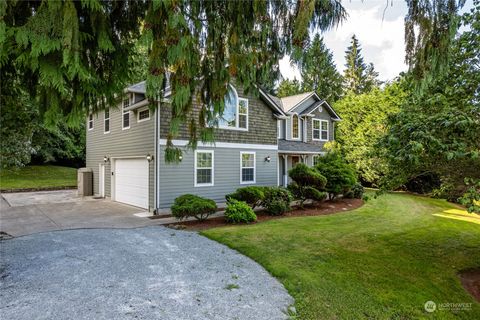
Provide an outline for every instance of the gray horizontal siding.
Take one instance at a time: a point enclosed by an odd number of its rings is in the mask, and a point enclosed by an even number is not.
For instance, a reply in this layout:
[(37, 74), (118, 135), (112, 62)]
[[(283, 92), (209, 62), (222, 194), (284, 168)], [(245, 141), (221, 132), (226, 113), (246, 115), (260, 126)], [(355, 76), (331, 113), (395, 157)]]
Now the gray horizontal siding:
[(320, 112), (317, 108), (313, 114), (315, 116), (312, 118), (309, 117), (307, 123), (307, 143), (316, 145), (320, 146), (322, 151), (326, 151), (323, 148), (323, 147), (326, 141), (322, 141), (314, 140), (312, 138), (312, 127), (313, 121), (312, 123), (313, 118), (317, 119), (328, 120), (329, 122), (329, 138), (328, 136), (329, 141), (333, 141), (334, 139), (334, 121), (331, 120), (331, 116), (324, 106), (323, 108), (322, 106), (322, 111)]
[[(94, 116), (94, 129), (86, 132), (86, 167), (93, 169), (94, 175), (94, 193), (99, 195), (99, 163), (103, 163), (103, 159), (105, 155), (111, 158), (134, 157), (142, 157), (148, 154), (154, 155), (154, 113), (152, 112), (149, 120), (141, 122), (137, 122), (137, 111), (131, 111), (130, 120), (130, 128), (122, 131), (122, 112), (120, 108), (110, 108), (110, 133), (104, 134), (104, 113), (102, 110)], [(151, 161), (149, 171), (149, 204), (152, 209), (154, 206), (154, 162)], [(111, 197), (111, 164), (107, 162), (105, 170), (105, 196)]]
[[(190, 193), (194, 194), (221, 202), (225, 201), (225, 195), (234, 191), (238, 188), (250, 185), (255, 185), (270, 186), (277, 185), (277, 150), (263, 150), (220, 148), (198, 148), (198, 150), (214, 150), (214, 186), (194, 187), (194, 151), (190, 150), (184, 153), (182, 162), (178, 164), (166, 164), (164, 158), (164, 146), (160, 146), (160, 169), (159, 173), (160, 189), (159, 193), (160, 207), (163, 208), (169, 207), (173, 202), (175, 198), (183, 194)], [(240, 184), (240, 151), (249, 151), (256, 152), (256, 184)], [(263, 161), (268, 156), (272, 157), (270, 162)]]

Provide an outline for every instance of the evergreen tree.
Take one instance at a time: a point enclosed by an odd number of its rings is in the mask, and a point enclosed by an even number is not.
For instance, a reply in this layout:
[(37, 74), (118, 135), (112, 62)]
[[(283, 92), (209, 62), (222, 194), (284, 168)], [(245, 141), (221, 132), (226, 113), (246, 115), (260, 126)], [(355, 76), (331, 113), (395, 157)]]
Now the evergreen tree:
[(372, 90), (373, 88), (378, 87), (383, 83), (378, 79), (379, 74), (375, 69), (373, 63), (370, 63), (367, 67), (365, 73), (363, 88), (363, 92), (368, 92)]
[(322, 38), (317, 34), (313, 41), (304, 53), (300, 62), (300, 69), (303, 81), (302, 82), (302, 89), (304, 92), (311, 91), (315, 91), (320, 97), (325, 99), (330, 102), (335, 102), (342, 96), (342, 77), (337, 70), (333, 60), (333, 56), (329, 49), (325, 45)]
[(361, 48), (358, 40), (354, 34), (351, 40), (351, 45), (347, 49), (345, 58), (346, 60), (344, 75), (344, 88), (346, 92), (352, 92), (358, 94), (362, 93), (363, 91), (365, 79), (365, 73), (367, 68), (364, 62), (364, 60), (361, 54)]
[[(165, 84), (168, 73), (172, 91), (171, 103), (172, 117), (166, 155), (179, 155), (179, 150), (174, 148), (172, 141), (178, 133), (181, 124), (189, 123), (191, 145), (194, 149), (198, 140), (213, 141), (213, 130), (206, 124), (222, 112), (224, 98), (229, 84), (234, 79), (247, 90), (255, 91), (258, 83), (271, 87), (272, 79), (277, 79), (279, 59), (294, 49), (303, 50), (310, 30), (325, 30), (335, 25), (347, 16), (338, 0), (312, 1), (232, 1), (228, 0), (138, 1), (73, 0), (55, 1), (9, 1), (0, 3), (0, 56), (1, 78), (6, 79), (4, 69), (14, 70), (21, 79), (18, 83), (25, 86), (30, 94), (41, 103), (46, 119), (54, 122), (63, 115), (69, 119), (82, 119), (88, 110), (103, 108), (97, 102), (112, 102), (129, 81), (129, 62), (142, 29), (149, 44), (147, 94), (151, 98), (157, 98)], [(198, 117), (192, 110), (193, 97), (199, 97), (202, 108)]]
[(277, 90), (277, 96), (280, 97), (284, 97), (298, 94), (303, 92), (301, 88), (300, 82), (296, 79), (293, 80), (285, 79), (281, 81)]

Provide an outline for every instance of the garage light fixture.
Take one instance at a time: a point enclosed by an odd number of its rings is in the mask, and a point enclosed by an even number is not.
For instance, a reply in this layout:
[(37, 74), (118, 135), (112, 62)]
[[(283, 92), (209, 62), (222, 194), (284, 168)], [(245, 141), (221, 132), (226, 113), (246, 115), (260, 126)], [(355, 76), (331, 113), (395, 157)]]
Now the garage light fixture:
[(149, 162), (153, 160), (153, 155), (147, 154), (146, 159), (148, 160), (146, 161), (150, 161)]
[(103, 159), (105, 163), (109, 162), (110, 160), (108, 156), (106, 154)]

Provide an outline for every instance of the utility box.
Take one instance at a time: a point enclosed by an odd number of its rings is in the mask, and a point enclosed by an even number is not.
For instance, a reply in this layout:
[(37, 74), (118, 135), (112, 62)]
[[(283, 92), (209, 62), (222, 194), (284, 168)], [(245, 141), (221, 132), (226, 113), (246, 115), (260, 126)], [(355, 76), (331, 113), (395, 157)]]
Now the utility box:
[(77, 178), (78, 196), (92, 196), (93, 194), (93, 170), (90, 168), (79, 168), (77, 174)]

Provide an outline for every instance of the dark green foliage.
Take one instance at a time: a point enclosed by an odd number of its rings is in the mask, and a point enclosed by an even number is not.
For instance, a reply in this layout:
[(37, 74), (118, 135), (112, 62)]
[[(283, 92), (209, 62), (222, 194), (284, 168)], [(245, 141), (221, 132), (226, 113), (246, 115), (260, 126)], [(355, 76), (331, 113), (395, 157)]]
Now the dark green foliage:
[(180, 220), (190, 217), (195, 217), (196, 219), (201, 221), (206, 219), (210, 215), (216, 212), (217, 208), (216, 204), (213, 200), (200, 197), (195, 195), (190, 194), (186, 194), (176, 198), (171, 208), (172, 215), (176, 218)]
[(281, 187), (265, 187), (264, 192), (265, 196), (262, 202), (262, 205), (265, 209), (268, 214), (273, 215), (281, 215), (290, 210), (290, 204), (293, 200), (293, 196), (289, 190)]
[(325, 199), (325, 193), (320, 191), (324, 189), (324, 188), (327, 183), (327, 179), (321, 174), (319, 172), (303, 163), (300, 163), (288, 171), (289, 176), (293, 181), (288, 187), (288, 189), (293, 195), (295, 199), (299, 201), (299, 206), (303, 207), (304, 202), (309, 199), (311, 200), (318, 201)]
[(327, 100), (331, 103), (337, 101), (342, 95), (342, 77), (337, 70), (334, 62), (332, 53), (330, 51), (325, 45), (322, 38), (317, 34), (311, 43), (299, 58), (298, 63), (302, 78), (302, 92), (314, 91), (323, 99)]
[(230, 199), (228, 203), (227, 202), (227, 207), (225, 211), (225, 218), (227, 222), (236, 223), (247, 223), (256, 221), (257, 218), (255, 213), (251, 207), (246, 203), (242, 201), (238, 201), (234, 199)]
[[(440, 176), (443, 184), (439, 191), (434, 191), (435, 196), (442, 195), (455, 200), (465, 192), (464, 177), (480, 179), (480, 171), (480, 124), (480, 59), (480, 1), (475, 1), (473, 10), (463, 16), (462, 21), (466, 29), (453, 43), (444, 75), (440, 75), (425, 85), (422, 92), (414, 92), (405, 100), (399, 113), (389, 118), (388, 131), (382, 142), (383, 155), (389, 162), (389, 173), (383, 181), (386, 188), (395, 189), (413, 178), (428, 172)], [(416, 83), (412, 78), (412, 87)]]
[(357, 199), (362, 199), (363, 197), (364, 191), (364, 187), (359, 183), (357, 183), (353, 185), (349, 191), (344, 194), (344, 195), (346, 198)]
[(328, 193), (331, 200), (335, 199), (338, 195), (347, 193), (357, 182), (356, 173), (352, 166), (346, 163), (339, 153), (335, 152), (329, 152), (324, 156), (319, 158), (316, 167), (315, 167), (318, 172), (326, 178), (327, 182), (325, 188)]
[(47, 127), (40, 122), (35, 128), (32, 139), (32, 146), (33, 150), (32, 157), (32, 163), (42, 164), (45, 163), (52, 163), (79, 168), (85, 165), (85, 126), (83, 123), (77, 128), (68, 128), (65, 124), (60, 124), (55, 128), (51, 128)]
[(467, 211), (471, 213), (480, 213), (480, 179), (473, 179), (465, 178), (465, 184), (467, 187), (466, 191), (461, 198), (458, 199), (458, 202), (467, 207)]
[(261, 203), (265, 196), (263, 187), (255, 186), (249, 186), (247, 187), (239, 188), (233, 193), (225, 196), (227, 202), (233, 199), (240, 201), (246, 202), (253, 209)]
[(279, 97), (284, 97), (289, 96), (296, 95), (303, 92), (301, 85), (299, 81), (295, 79), (293, 80), (286, 79), (281, 81), (277, 90), (277, 94), (275, 94)]
[[(407, 0), (408, 10), (405, 20), (406, 61), (409, 66), (411, 73), (416, 80), (416, 86), (421, 89), (433, 81), (439, 76), (443, 76), (448, 66), (451, 50), (453, 46), (454, 38), (459, 25), (459, 20), (458, 13), (467, 0)], [(474, 4), (478, 4), (478, 0), (474, 0)]]
[(385, 157), (380, 155), (377, 144), (384, 136), (387, 130), (387, 120), (389, 116), (397, 113), (407, 97), (408, 93), (405, 82), (405, 80), (401, 79), (387, 85), (383, 89), (375, 88), (367, 93), (358, 95), (350, 93), (335, 104), (335, 108), (343, 120), (336, 125), (335, 139), (340, 144), (342, 153), (348, 163), (352, 164), (358, 173), (361, 180), (366, 182), (374, 186), (378, 186), (380, 178), (386, 174), (388, 170), (388, 163)]
[(428, 172), (420, 175), (413, 178), (406, 182), (405, 186), (408, 191), (417, 193), (422, 194), (429, 194), (435, 189), (439, 188), (441, 184), (441, 178), (436, 174)]

